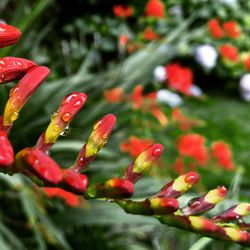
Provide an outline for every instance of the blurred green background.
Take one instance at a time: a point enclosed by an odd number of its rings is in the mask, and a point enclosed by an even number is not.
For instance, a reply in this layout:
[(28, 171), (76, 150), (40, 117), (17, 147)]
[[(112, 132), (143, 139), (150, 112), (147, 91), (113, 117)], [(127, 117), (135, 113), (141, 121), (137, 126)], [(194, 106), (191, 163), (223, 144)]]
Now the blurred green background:
[[(229, 144), (232, 150), (235, 167), (234, 171), (228, 171), (212, 164), (203, 168), (197, 168), (202, 180), (200, 184), (185, 196), (186, 200), (221, 184), (227, 186), (231, 192), (222, 207), (234, 204), (238, 201), (248, 201), (250, 190), (250, 160), (249, 149), (250, 131), (249, 122), (250, 118), (249, 105), (239, 94), (239, 84), (241, 77), (249, 71), (240, 64), (226, 61), (219, 55), (215, 66), (211, 69), (205, 69), (195, 56), (195, 51), (198, 45), (209, 44), (215, 48), (218, 54), (221, 44), (230, 43), (238, 48), (239, 56), (242, 60), (250, 53), (250, 1), (202, 0), (164, 0), (165, 10), (165, 17), (160, 19), (145, 16), (145, 8), (147, 0), (136, 1), (74, 0), (39, 0), (35, 1), (23, 0), (0, 0), (0, 18), (6, 22), (19, 28), (24, 35), (16, 45), (0, 50), (0, 57), (9, 55), (30, 59), (39, 64), (48, 66), (52, 71), (49, 77), (23, 109), (10, 137), (16, 152), (25, 147), (33, 145), (50, 120), (50, 115), (56, 110), (64, 96), (73, 91), (82, 91), (88, 94), (88, 103), (71, 124), (69, 133), (60, 139), (52, 150), (51, 155), (62, 167), (68, 167), (72, 165), (79, 150), (91, 131), (94, 122), (107, 113), (115, 113), (118, 121), (110, 140), (93, 163), (87, 173), (91, 183), (102, 181), (119, 174), (133, 159), (129, 154), (120, 151), (119, 144), (133, 135), (143, 138), (149, 138), (164, 145), (165, 149), (161, 164), (164, 168), (155, 169), (136, 185), (135, 199), (154, 195), (170, 179), (179, 175), (172, 167), (178, 154), (175, 146), (178, 138), (184, 132), (171, 122), (166, 126), (161, 126), (150, 113), (139, 110), (133, 110), (131, 103), (108, 103), (103, 97), (103, 91), (121, 86), (129, 96), (137, 84), (143, 85), (145, 93), (166, 89), (167, 85), (154, 79), (154, 70), (157, 66), (177, 62), (192, 69), (195, 84), (201, 88), (206, 97), (198, 98), (182, 95), (183, 102), (181, 109), (185, 115), (203, 120), (205, 125), (191, 128), (190, 133), (198, 133), (205, 137), (207, 146), (215, 141), (222, 140)], [(122, 211), (117, 205), (101, 201), (86, 201), (82, 199), (79, 207), (69, 207), (60, 199), (49, 199), (27, 179), (18, 175), (12, 176), (0, 175), (0, 192), (1, 201), (0, 212), (0, 249), (130, 249), (134, 250), (155, 249), (243, 249), (237, 245), (199, 237), (201, 236), (162, 225), (155, 218), (129, 215)], [(223, 22), (234, 20), (240, 26), (241, 36), (236, 39), (215, 39), (209, 34), (207, 23), (215, 17)], [(126, 18), (117, 17), (112, 10), (115, 5), (133, 6), (133, 16)], [(0, 111), (3, 111), (10, 89), (15, 83), (0, 86)], [(119, 43), (119, 37), (125, 33), (129, 38), (129, 46), (138, 48), (131, 53)], [(144, 29), (150, 27), (161, 37), (152, 41), (144, 38)], [(163, 104), (160, 109), (170, 120), (172, 108)]]

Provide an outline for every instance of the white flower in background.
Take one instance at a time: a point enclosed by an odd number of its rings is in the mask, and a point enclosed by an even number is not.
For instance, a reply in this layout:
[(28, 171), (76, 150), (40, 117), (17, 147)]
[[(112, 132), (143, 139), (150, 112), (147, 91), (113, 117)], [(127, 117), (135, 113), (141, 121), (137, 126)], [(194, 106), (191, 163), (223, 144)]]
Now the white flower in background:
[(208, 44), (204, 44), (206, 45), (201, 45), (196, 47), (195, 52), (195, 57), (198, 62), (205, 68), (208, 69), (212, 69), (216, 64), (217, 59), (218, 55), (218, 54), (214, 47)]
[(162, 90), (157, 91), (157, 95), (156, 97), (158, 102), (161, 103), (169, 105), (171, 107), (175, 107), (180, 106), (183, 102), (182, 98), (177, 94), (165, 89), (160, 89)]
[(249, 102), (250, 100), (250, 73), (246, 74), (244, 74), (241, 78), (240, 80), (239, 87), (240, 94), (241, 96), (244, 100)]
[(201, 97), (203, 94), (202, 89), (196, 85), (193, 84), (190, 88), (190, 92), (192, 96), (199, 97)]
[(181, 6), (180, 5), (176, 5), (172, 7), (169, 9), (170, 16), (171, 15), (175, 15), (181, 17), (183, 16), (183, 12)]
[(2, 19), (0, 19), (0, 23), (2, 23), (6, 24), (6, 21)]
[(167, 76), (166, 71), (164, 66), (158, 66), (154, 69), (154, 73), (153, 71), (155, 81), (160, 82), (162, 82), (166, 80), (167, 78)]

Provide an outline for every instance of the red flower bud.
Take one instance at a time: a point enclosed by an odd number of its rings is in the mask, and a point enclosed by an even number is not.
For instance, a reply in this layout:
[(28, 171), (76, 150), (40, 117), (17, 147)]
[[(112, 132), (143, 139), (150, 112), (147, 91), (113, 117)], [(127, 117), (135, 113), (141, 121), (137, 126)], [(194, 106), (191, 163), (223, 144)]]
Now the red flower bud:
[(37, 149), (27, 148), (17, 154), (16, 159), (17, 164), (17, 168), (27, 174), (27, 170), (28, 171), (32, 173), (36, 176), (41, 179), (47, 184), (51, 185), (55, 185), (61, 182), (63, 178), (62, 172), (60, 168), (56, 162), (50, 157)]
[(63, 185), (66, 186), (67, 189), (75, 193), (77, 193), (81, 194), (85, 192), (88, 184), (88, 179), (86, 175), (77, 173), (71, 170), (67, 169), (63, 171)]
[(166, 198), (154, 197), (150, 199), (149, 198), (150, 203), (150, 207), (153, 211), (153, 214), (157, 215), (161, 215), (173, 213), (178, 210), (179, 206), (179, 205), (178, 201), (174, 198)]
[(15, 44), (18, 40), (20, 38), (21, 34), (20, 30), (12, 26), (8, 25), (4, 23), (0, 23), (0, 48), (9, 46)]
[[(84, 105), (87, 99), (87, 94), (83, 93), (74, 92), (69, 95), (66, 96), (63, 100), (61, 104), (61, 107), (55, 112), (47, 129), (43, 136), (45, 137), (39, 139), (43, 141), (41, 141), (37, 144), (47, 143), (46, 144), (56, 143), (55, 142), (60, 135), (66, 128), (73, 119), (75, 116)], [(36, 145), (39, 149), (42, 145)]]
[(216, 189), (212, 190), (205, 194), (200, 197), (191, 199), (188, 204), (188, 206), (182, 209), (183, 214), (188, 216), (190, 215), (194, 215), (203, 213), (215, 207), (215, 205), (224, 199), (227, 193), (227, 189), (226, 188), (222, 186), (223, 187), (217, 187)]
[(29, 70), (27, 74), (23, 77), (17, 85), (17, 86), (11, 89), (9, 99), (5, 107), (3, 118), (3, 125), (6, 127), (11, 127), (14, 122), (18, 117), (20, 111), (29, 98), (45, 79), (51, 71), (46, 67), (42, 66), (34, 66), (33, 68)]
[(7, 167), (13, 163), (14, 161), (14, 152), (11, 144), (7, 137), (7, 136), (6, 132), (2, 131), (0, 131), (0, 167)]
[(155, 161), (160, 157), (162, 153), (164, 148), (161, 144), (153, 144), (144, 150), (136, 159), (134, 163), (129, 165), (125, 171), (124, 176), (124, 178), (134, 183), (142, 177), (145, 173), (149, 171)]
[(133, 194), (134, 190), (134, 186), (132, 182), (116, 177), (105, 182), (104, 186), (105, 188), (105, 193), (106, 197), (111, 198), (116, 198), (123, 197), (121, 198), (129, 197)]
[(172, 197), (177, 198), (187, 191), (196, 184), (199, 180), (199, 175), (195, 172), (189, 172), (189, 173), (182, 175), (181, 175), (173, 181), (168, 182), (160, 191), (157, 195), (157, 197)]
[(34, 62), (26, 59), (13, 57), (5, 57), (0, 59), (0, 84), (9, 82), (20, 79), (32, 68), (37, 65)]

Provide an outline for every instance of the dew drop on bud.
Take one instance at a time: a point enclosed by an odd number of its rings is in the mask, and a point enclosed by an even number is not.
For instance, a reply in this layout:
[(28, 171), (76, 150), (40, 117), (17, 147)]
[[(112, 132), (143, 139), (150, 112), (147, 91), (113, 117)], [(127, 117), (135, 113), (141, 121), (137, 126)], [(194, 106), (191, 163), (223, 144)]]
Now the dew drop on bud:
[(63, 106), (71, 102), (73, 98), (74, 99), (77, 95), (76, 93), (73, 93), (68, 95), (63, 99), (62, 103), (62, 107)]
[(67, 136), (70, 132), (70, 127), (68, 126), (64, 129), (66, 130), (63, 130), (60, 134), (60, 136)]
[(64, 112), (61, 117), (62, 120), (67, 123), (68, 122), (69, 122), (71, 118), (71, 114), (68, 112)]
[(78, 100), (78, 101), (74, 103), (73, 107), (77, 108), (77, 107), (81, 106), (82, 102), (83, 101)]

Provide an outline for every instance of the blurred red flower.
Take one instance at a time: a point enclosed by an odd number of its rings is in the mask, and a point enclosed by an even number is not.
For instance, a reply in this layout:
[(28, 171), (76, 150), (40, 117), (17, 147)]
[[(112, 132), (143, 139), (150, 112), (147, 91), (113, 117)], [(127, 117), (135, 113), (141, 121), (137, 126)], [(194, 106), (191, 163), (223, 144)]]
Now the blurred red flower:
[(111, 103), (115, 103), (123, 100), (124, 96), (124, 92), (122, 88), (120, 87), (116, 87), (118, 88), (114, 88), (109, 90), (104, 91), (104, 97), (107, 102)]
[(164, 3), (160, 0), (149, 0), (147, 3), (145, 11), (145, 15), (148, 16), (154, 17), (157, 18), (164, 18), (165, 16), (165, 7)]
[(126, 18), (132, 16), (134, 11), (132, 7), (130, 6), (124, 7), (126, 6), (120, 5), (117, 5), (113, 6), (113, 11), (115, 15), (115, 16), (123, 18)]
[(237, 62), (238, 60), (238, 51), (237, 47), (234, 46), (230, 44), (224, 44), (220, 46), (220, 53), (223, 58), (233, 62)]
[(120, 150), (123, 152), (129, 152), (132, 157), (136, 158), (141, 152), (154, 143), (154, 141), (149, 139), (142, 139), (136, 136), (130, 136), (129, 139), (120, 144)]
[(210, 19), (208, 23), (208, 29), (210, 33), (213, 38), (218, 39), (222, 38), (224, 36), (224, 32), (220, 24), (218, 19)]
[(143, 102), (143, 86), (139, 85), (137, 85), (134, 89), (130, 97), (130, 98), (133, 103), (133, 108), (135, 109), (139, 109), (141, 106)]
[(174, 170), (179, 174), (183, 174), (184, 172), (184, 166), (182, 157), (177, 157), (175, 162), (173, 166)]
[(232, 38), (236, 38), (240, 36), (240, 30), (238, 25), (237, 22), (233, 21), (227, 21), (229, 22), (225, 22), (223, 25), (223, 28), (227, 36)]
[(180, 136), (180, 137), (177, 143), (177, 148), (181, 156), (187, 156), (192, 158), (196, 160), (200, 166), (204, 166), (206, 163), (208, 159), (208, 154), (207, 150), (205, 146), (205, 138), (202, 136), (198, 134), (188, 134)]
[(174, 108), (172, 111), (172, 120), (178, 125), (181, 130), (186, 131), (193, 127), (194, 126), (201, 126), (203, 122), (202, 121), (197, 119), (193, 119), (183, 114), (181, 110), (178, 108)]
[(67, 205), (72, 206), (79, 206), (80, 204), (80, 200), (79, 196), (76, 195), (70, 192), (64, 190), (60, 188), (58, 188), (44, 187), (43, 190), (49, 198), (50, 197), (55, 197), (63, 199)]
[(229, 145), (222, 141), (217, 141), (212, 144), (212, 153), (213, 157), (217, 160), (218, 164), (222, 166), (223, 167), (228, 170), (232, 170), (234, 169), (234, 165), (232, 161), (232, 153), (229, 147)]
[(250, 56), (249, 54), (245, 60), (243, 60), (243, 64), (246, 69), (249, 70), (250, 70)]
[(159, 35), (154, 32), (151, 27), (147, 27), (146, 29), (145, 27), (144, 34), (144, 39), (146, 40), (150, 40), (148, 41), (152, 40), (156, 40), (160, 38)]
[(168, 83), (169, 87), (174, 89), (184, 94), (189, 95), (190, 93), (190, 87), (192, 86), (193, 80), (193, 76), (192, 72), (189, 68), (185, 67), (183, 67), (180, 65), (176, 63), (172, 64), (168, 64), (166, 67), (166, 72), (168, 80)]

